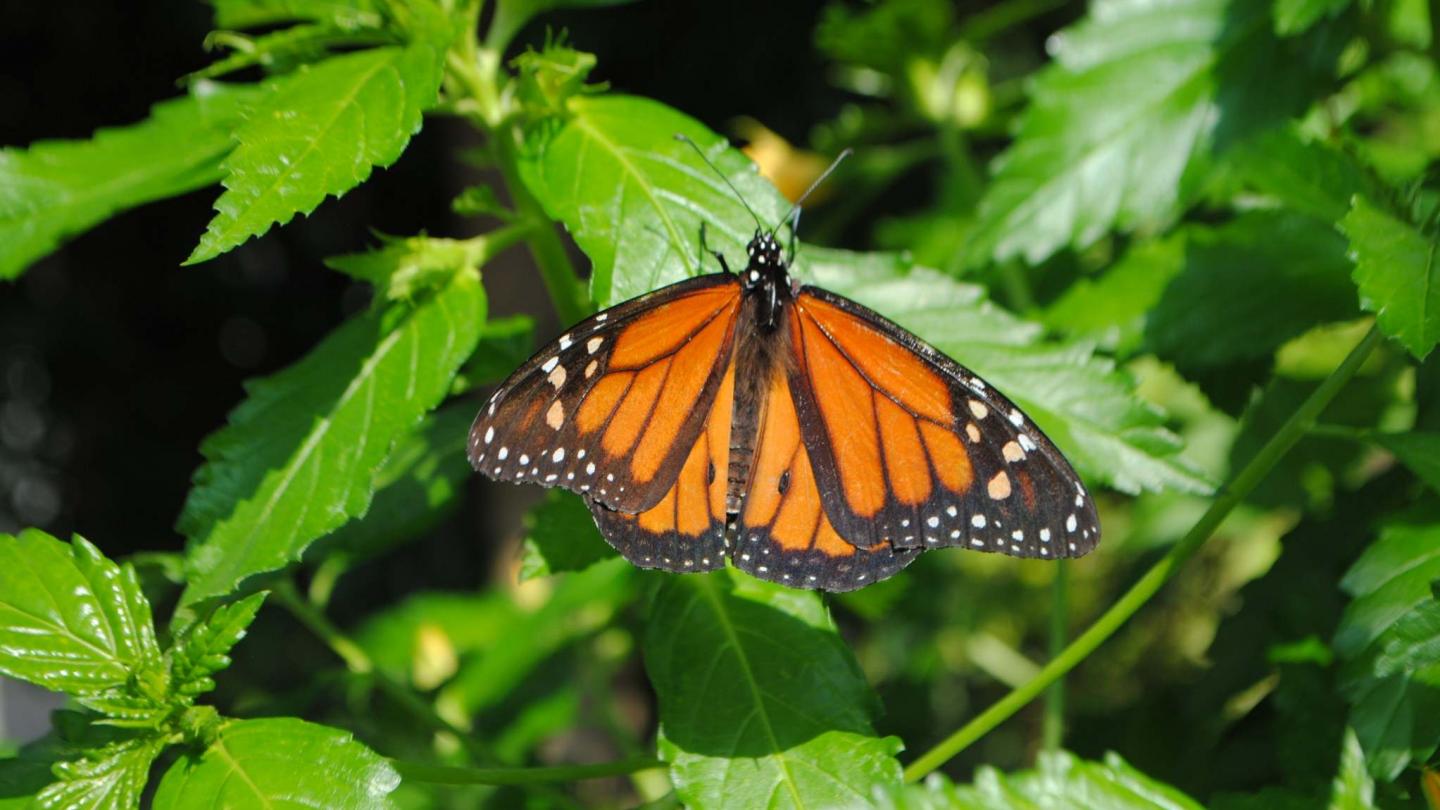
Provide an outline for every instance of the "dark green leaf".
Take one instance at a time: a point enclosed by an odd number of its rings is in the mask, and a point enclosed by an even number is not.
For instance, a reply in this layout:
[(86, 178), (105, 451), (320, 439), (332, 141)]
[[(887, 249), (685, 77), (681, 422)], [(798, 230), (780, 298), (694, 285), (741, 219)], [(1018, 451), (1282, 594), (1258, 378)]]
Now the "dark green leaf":
[(1352, 0), (1274, 0), (1274, 31), (1281, 36), (1290, 36), (1303, 32), (1311, 27), (1323, 17), (1334, 17), (1351, 5)]
[(217, 27), (234, 29), (258, 27), (284, 22), (303, 20), (332, 23), (341, 28), (378, 27), (383, 20), (373, 0), (209, 0), (215, 10)]
[(184, 810), (221, 807), (342, 807), (351, 810), (388, 810), (396, 806), (389, 796), (401, 779), (391, 764), (344, 731), (289, 718), (231, 721), (203, 754), (182, 756), (165, 774), (153, 801), (154, 810)]
[(1172, 279), (1185, 268), (1185, 241), (1179, 236), (1163, 239), (1142, 241), (1132, 247), (1099, 278), (1078, 280), (1044, 312), (1043, 323), (1054, 332), (1094, 341), (1122, 356), (1132, 354), (1142, 348), (1147, 317)]
[(1431, 657), (1436, 640), (1436, 604), (1431, 585), (1440, 579), (1440, 525), (1429, 510), (1389, 524), (1344, 577), (1342, 586), (1352, 597), (1333, 644), (1345, 663), (1342, 689), (1352, 706), (1350, 720), (1363, 747), (1370, 774), (1391, 781), (1412, 761), (1427, 759), (1440, 745), (1440, 662)]
[(981, 288), (956, 281), (927, 268), (911, 267), (897, 257), (807, 248), (801, 254), (798, 271), (802, 278), (852, 298), (886, 315), (975, 371), (1017, 403), (1045, 430), (1082, 472), (1126, 492), (1170, 488), (1205, 493), (1211, 487), (1202, 474), (1177, 456), (1179, 439), (1163, 427), (1163, 414), (1134, 396), (1132, 382), (1085, 343), (1052, 343), (1040, 341), (1039, 326), (1021, 321), (985, 300)]
[(1351, 255), (1355, 262), (1354, 280), (1360, 289), (1360, 307), (1376, 313), (1379, 327), (1422, 361), (1440, 340), (1440, 263), (1437, 259), (1437, 239), (1428, 238), (1360, 196), (1355, 196), (1349, 212), (1339, 225), (1350, 241)]
[(527, 22), (537, 15), (550, 10), (564, 8), (594, 8), (626, 4), (634, 0), (498, 0), (493, 18), (487, 36), (487, 42), (498, 50), (503, 51), (513, 38)]
[(462, 369), (456, 380), (457, 391), (468, 390), (477, 386), (496, 383), (505, 379), (529, 358), (534, 352), (534, 320), (525, 314), (489, 320), (483, 328), (479, 344), (473, 356)]
[(201, 449), (208, 461), (198, 471), (178, 526), (191, 539), (187, 555), (188, 584), (181, 605), (229, 593), (247, 577), (282, 567), (298, 559), (309, 543), (365, 512), (371, 502), (375, 471), (397, 441), (446, 395), (454, 373), (475, 348), (484, 319), (485, 297), (477, 277), (462, 273), (445, 289), (412, 305), (399, 304), (353, 317), (296, 364), (272, 376), (248, 384), (249, 397), (231, 415), (229, 425), (207, 439)]
[(18, 537), (0, 534), (0, 672), (48, 688), (81, 697), (86, 703), (131, 695), (130, 681), (159, 667), (161, 656), (152, 625), (150, 606), (141, 593), (133, 569), (116, 565), (101, 555), (96, 548), (77, 535), (69, 546), (42, 532), (34, 529), (22, 532)]
[(1308, 138), (1295, 126), (1283, 126), (1265, 131), (1237, 146), (1228, 158), (1243, 183), (1274, 198), (1293, 210), (1333, 224), (1346, 215), (1353, 195), (1372, 192), (1376, 184), (1350, 155), (1327, 143)]
[(1096, 1), (1085, 20), (1056, 35), (1051, 51), (1055, 61), (1032, 84), (1030, 107), (1022, 118), (1016, 142), (998, 161), (996, 177), (984, 196), (971, 255), (975, 262), (1021, 256), (1036, 264), (1064, 246), (1086, 246), (1113, 229), (1150, 231), (1168, 224), (1195, 195), (1214, 154), (1244, 136), (1301, 109), (1309, 97), (1309, 86), (1327, 71), (1324, 58), (1310, 54), (1313, 44), (1302, 40), (1277, 41), (1272, 34), (1267, 4), (1250, 0), (1178, 0), (1174, 2)]
[(1069, 752), (1041, 753), (1037, 769), (1008, 775), (988, 766), (978, 769), (973, 785), (956, 786), (941, 777), (933, 776), (923, 785), (912, 785), (890, 792), (888, 801), (879, 806), (888, 810), (943, 810), (950, 808), (969, 810), (1072, 810), (1201, 810), (1202, 806), (1174, 788), (1157, 781), (1136, 770), (1114, 753), (1108, 754), (1103, 762), (1081, 760)]
[(737, 572), (724, 571), (701, 575), (661, 575), (651, 604), (644, 646), (646, 667), (659, 700), (662, 729), (659, 749), (681, 798), (687, 805), (711, 808), (789, 808), (854, 806), (868, 803), (875, 788), (899, 787), (900, 767), (894, 756), (902, 747), (897, 739), (876, 737), (870, 722), (876, 699), (817, 595), (758, 581)]
[(1146, 339), (1156, 353), (1183, 369), (1222, 367), (1241, 361), (1269, 357), (1281, 344), (1318, 324), (1357, 316), (1343, 240), (1326, 223), (1291, 213), (1258, 211), (1243, 214), (1221, 228), (1195, 226), (1187, 229), (1185, 270), (1172, 280), (1147, 318)]
[(309, 213), (328, 196), (339, 196), (365, 180), (374, 166), (386, 167), (395, 161), (421, 125), (421, 113), (435, 102), (442, 73), (435, 49), (425, 43), (402, 47), (379, 48), (335, 57), (275, 81), (269, 94), (233, 133), (238, 144), (223, 163), (225, 191), (215, 203), (217, 213), (187, 263), (203, 262), (292, 219), (295, 213)]
[(582, 570), (597, 562), (614, 557), (615, 553), (599, 534), (589, 510), (578, 496), (557, 489), (546, 493), (546, 498), (527, 515), (526, 524), (527, 528), (519, 577), (520, 581), (561, 572)]
[(457, 403), (432, 412), (416, 429), (399, 440), (374, 477), (375, 498), (371, 506), (363, 516), (349, 522), (312, 547), (311, 552), (318, 556), (338, 551), (356, 560), (370, 559), (403, 543), (422, 536), (452, 513), (466, 482), (473, 473), (465, 454), (465, 441), (476, 409), (469, 403)]
[(256, 93), (201, 82), (190, 96), (156, 105), (149, 119), (129, 127), (99, 130), (89, 141), (41, 141), (25, 149), (0, 149), (0, 279), (17, 277), (29, 264), (52, 251), (69, 238), (128, 208), (209, 185), (221, 178), (220, 162), (234, 145), (233, 134), (244, 104), (255, 101)]
[(80, 807), (89, 810), (131, 810), (138, 807), (148, 777), (151, 764), (168, 742), (162, 737), (154, 736), (117, 743), (91, 752), (80, 758), (58, 763), (54, 768), (57, 779), (38, 793), (37, 805), (48, 810), (73, 810)]
[(189, 703), (196, 696), (213, 689), (215, 685), (210, 676), (230, 666), (229, 651), (244, 637), (248, 628), (264, 601), (267, 594), (260, 591), (236, 602), (219, 606), (205, 620), (185, 630), (169, 652), (172, 691)]
[(1381, 434), (1376, 435), (1375, 440), (1392, 453), (1408, 468), (1433, 489), (1440, 493), (1440, 433), (1412, 431), (1405, 433)]

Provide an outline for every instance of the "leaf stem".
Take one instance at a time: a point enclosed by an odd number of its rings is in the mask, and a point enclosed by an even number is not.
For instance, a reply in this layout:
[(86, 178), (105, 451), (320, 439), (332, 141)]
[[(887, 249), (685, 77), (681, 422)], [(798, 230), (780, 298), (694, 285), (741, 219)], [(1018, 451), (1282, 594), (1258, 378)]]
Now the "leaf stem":
[[(1052, 660), (1064, 650), (1067, 628), (1068, 606), (1068, 560), (1056, 560), (1052, 585), (1052, 605), (1049, 630), (1049, 653)], [(1055, 751), (1061, 748), (1064, 734), (1065, 686), (1063, 676), (1056, 679), (1046, 693), (1043, 733), (1043, 748), (1047, 751)]]
[(454, 735), (474, 761), (483, 763), (494, 762), (494, 758), (471, 734), (440, 715), (431, 704), (405, 685), (398, 682), (376, 667), (367, 652), (339, 629), (321, 612), (300, 596), (293, 582), (283, 579), (274, 589), (272, 598), (287, 610), (304, 626), (317, 636), (341, 659), (352, 674), (369, 679), (382, 692), (416, 720), (432, 731)]
[(1382, 338), (1378, 328), (1372, 327), (1363, 339), (1291, 416), (1221, 493), (1181, 540), (1067, 648), (1051, 659), (1031, 681), (1017, 688), (907, 766), (903, 774), (907, 782), (918, 781), (1008, 719), (1093, 652), (1146, 603), (1204, 543), (1224, 519), (1255, 488), (1303, 435), (1313, 426), (1317, 417), (1355, 373)]
[(433, 784), (515, 786), (575, 781), (613, 776), (618, 776), (667, 767), (664, 762), (649, 757), (635, 757), (616, 761), (591, 764), (543, 767), (483, 768), (469, 768), (433, 765), (405, 760), (391, 760), (403, 780)]

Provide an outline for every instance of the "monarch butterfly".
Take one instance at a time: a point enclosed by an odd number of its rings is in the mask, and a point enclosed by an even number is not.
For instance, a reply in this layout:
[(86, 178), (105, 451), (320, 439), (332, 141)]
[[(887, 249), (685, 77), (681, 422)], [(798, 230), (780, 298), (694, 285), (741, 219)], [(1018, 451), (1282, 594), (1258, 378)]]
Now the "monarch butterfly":
[(1024, 413), (979, 377), (878, 313), (819, 287), (798, 285), (789, 275), (795, 224), (789, 215), (792, 236), (789, 258), (758, 219), (743, 271), (734, 274), (722, 253), (710, 250), (721, 272), (692, 277), (607, 309), (574, 326), (516, 370), (483, 406), (469, 434), (468, 455), (474, 468), (493, 479), (565, 488), (582, 495), (605, 539), (636, 566), (696, 573), (732, 564), (757, 577), (795, 587), (843, 592), (892, 576), (925, 549), (956, 546), (1023, 557), (1078, 557), (1096, 547), (1100, 531), (1092, 499), (1064, 457)]

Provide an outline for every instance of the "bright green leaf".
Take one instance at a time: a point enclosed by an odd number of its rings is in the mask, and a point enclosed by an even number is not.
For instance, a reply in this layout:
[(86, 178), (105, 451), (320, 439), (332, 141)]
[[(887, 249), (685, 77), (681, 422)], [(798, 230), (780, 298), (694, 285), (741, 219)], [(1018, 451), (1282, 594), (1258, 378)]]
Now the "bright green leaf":
[(1250, 211), (1219, 227), (1192, 226), (1186, 230), (1185, 269), (1169, 283), (1146, 320), (1147, 345), (1157, 354), (1184, 369), (1221, 367), (1247, 360), (1268, 357), (1286, 341), (1321, 323), (1357, 317), (1344, 241), (1327, 223), (1288, 212)]
[(201, 82), (189, 96), (155, 105), (148, 120), (127, 127), (98, 130), (89, 141), (41, 141), (25, 149), (0, 149), (0, 279), (17, 277), (29, 264), (57, 248), (61, 243), (127, 208), (210, 185), (221, 178), (220, 162), (234, 145), (233, 134), (244, 104), (255, 101), (256, 93)]
[(1358, 739), (1353, 730), (1347, 729), (1344, 738), (1338, 770), (1333, 781), (1329, 806), (1329, 810), (1375, 810), (1374, 795), (1375, 785), (1366, 769), (1364, 754)]
[(1176, 789), (1148, 777), (1111, 752), (1102, 762), (1081, 760), (1068, 752), (1040, 753), (1037, 769), (1006, 775), (990, 766), (982, 766), (976, 773), (973, 785), (955, 786), (942, 776), (933, 775), (922, 785), (908, 785), (902, 790), (892, 790), (879, 807), (895, 810), (1202, 810), (1202, 806)]
[(456, 656), (464, 656), (487, 649), (498, 641), (523, 612), (501, 593), (491, 590), (477, 593), (424, 592), (415, 594), (367, 618), (353, 634), (356, 643), (371, 657), (378, 669), (401, 681), (411, 679), (414, 661), (419, 657), (425, 634), (439, 634)]
[(1323, 17), (1334, 17), (1351, 5), (1352, 0), (1274, 0), (1274, 31), (1281, 36), (1292, 36), (1303, 32), (1311, 27)]
[(421, 236), (400, 238), (385, 237), (382, 247), (369, 251), (330, 257), (324, 261), (328, 267), (370, 284), (384, 297), (391, 300), (407, 300), (422, 291), (444, 285), (454, 274), (478, 269), (489, 256), (485, 237), (462, 240)]
[(1375, 437), (1376, 441), (1392, 453), (1408, 468), (1435, 491), (1440, 492), (1440, 433), (1413, 431), (1405, 433), (1379, 434)]
[(202, 755), (185, 755), (165, 773), (153, 801), (153, 810), (188, 810), (192, 808), (241, 807), (309, 808), (342, 807), (351, 810), (388, 810), (396, 806), (389, 796), (401, 780), (393, 765), (344, 731), (289, 718), (231, 721)]
[(132, 810), (138, 806), (147, 781), (151, 764), (168, 742), (162, 737), (154, 736), (116, 743), (89, 753), (81, 758), (57, 763), (55, 767), (56, 780), (38, 793), (37, 805), (48, 810), (73, 810), (80, 807), (89, 810)]
[(1349, 213), (1340, 223), (1340, 228), (1350, 240), (1351, 255), (1355, 262), (1354, 279), (1359, 288), (1361, 308), (1376, 313), (1379, 326), (1388, 335), (1398, 341), (1416, 357), (1423, 360), (1440, 340), (1440, 260), (1436, 259), (1440, 240), (1425, 236), (1360, 196), (1355, 196)]
[(447, 288), (412, 305), (400, 304), (354, 316), (292, 367), (247, 386), (249, 397), (231, 413), (230, 424), (207, 439), (201, 449), (208, 461), (198, 470), (178, 526), (191, 539), (187, 554), (188, 585), (180, 603), (184, 606), (232, 592), (246, 577), (280, 568), (298, 559), (309, 543), (367, 511), (375, 485), (375, 472), (398, 440), (444, 397), (459, 366), (474, 350), (484, 319), (485, 297), (474, 274), (461, 274)]
[(270, 93), (234, 132), (238, 144), (223, 163), (225, 191), (215, 203), (217, 214), (186, 264), (208, 260), (268, 231), (273, 224), (287, 224), (296, 212), (308, 214), (328, 196), (339, 196), (365, 180), (374, 166), (388, 166), (396, 160), (421, 125), (421, 113), (436, 101), (441, 72), (435, 49), (424, 43), (403, 48), (387, 47), (338, 56), (275, 80)]
[(277, 23), (304, 20), (332, 23), (342, 28), (377, 27), (383, 20), (373, 0), (209, 0), (215, 10), (217, 27), (233, 29), (260, 27)]
[(130, 680), (158, 667), (161, 656), (152, 625), (150, 606), (141, 593), (132, 568), (119, 566), (102, 556), (94, 546), (77, 536), (69, 546), (42, 532), (34, 529), (22, 532), (18, 537), (0, 534), (0, 673), (89, 700), (104, 700), (128, 695)]
[(210, 676), (230, 665), (229, 652), (243, 637), (268, 594), (260, 592), (235, 602), (219, 606), (204, 620), (186, 629), (169, 652), (172, 690), (188, 703), (196, 696), (213, 689), (215, 685)]
[(463, 402), (434, 411), (413, 431), (400, 439), (374, 477), (375, 498), (365, 515), (349, 522), (311, 548), (317, 556), (339, 551), (354, 560), (370, 559), (410, 540), (420, 537), (451, 514), (473, 471), (465, 455), (465, 442), (476, 411), (473, 403)]
[(1309, 53), (1315, 46), (1304, 40), (1277, 41), (1272, 35), (1267, 4), (1253, 0), (1095, 0), (1086, 19), (1054, 36), (1053, 63), (1031, 84), (1031, 104), (1022, 119), (1016, 141), (997, 163), (997, 173), (983, 200), (970, 258), (976, 263), (1022, 256), (1033, 265), (1066, 246), (1084, 247), (1115, 228), (1125, 231), (1153, 230), (1168, 224), (1196, 194), (1213, 155), (1242, 137), (1303, 108), (1310, 98), (1309, 85), (1327, 72), (1324, 56)]
[(571, 493), (552, 489), (541, 503), (531, 510), (526, 519), (527, 532), (524, 543), (519, 579), (523, 581), (560, 572), (582, 570), (597, 562), (614, 557), (616, 552), (602, 538), (588, 509), (581, 498)]
[(1341, 586), (1353, 597), (1343, 616), (1333, 644), (1345, 664), (1341, 688), (1351, 705), (1350, 722), (1363, 748), (1370, 774), (1387, 781), (1395, 778), (1411, 761), (1424, 760), (1440, 746), (1440, 661), (1434, 660), (1436, 612), (1432, 586), (1440, 577), (1440, 524), (1423, 512), (1385, 526), (1381, 534), (1348, 571)]
[(677, 792), (687, 805), (710, 808), (793, 808), (854, 806), (868, 803), (875, 788), (900, 785), (899, 740), (876, 737), (870, 721), (876, 699), (817, 595), (762, 582), (730, 570), (701, 575), (660, 577), (650, 608), (644, 648), (646, 668), (658, 696), (662, 729), (659, 751), (669, 765)]

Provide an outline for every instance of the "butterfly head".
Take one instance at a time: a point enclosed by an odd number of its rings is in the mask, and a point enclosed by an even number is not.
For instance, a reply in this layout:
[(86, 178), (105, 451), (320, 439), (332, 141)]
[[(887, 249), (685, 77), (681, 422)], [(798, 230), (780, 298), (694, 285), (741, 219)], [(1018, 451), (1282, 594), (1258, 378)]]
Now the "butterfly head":
[(743, 278), (748, 287), (754, 287), (776, 279), (785, 278), (786, 264), (780, 245), (771, 233), (758, 231), (747, 246), (748, 263)]

